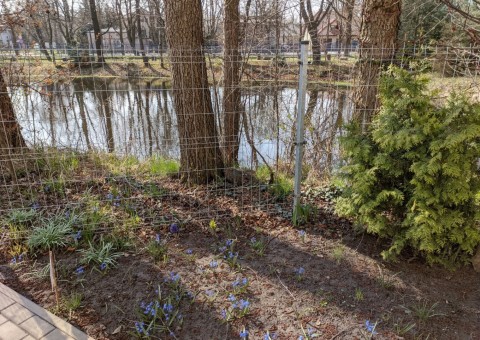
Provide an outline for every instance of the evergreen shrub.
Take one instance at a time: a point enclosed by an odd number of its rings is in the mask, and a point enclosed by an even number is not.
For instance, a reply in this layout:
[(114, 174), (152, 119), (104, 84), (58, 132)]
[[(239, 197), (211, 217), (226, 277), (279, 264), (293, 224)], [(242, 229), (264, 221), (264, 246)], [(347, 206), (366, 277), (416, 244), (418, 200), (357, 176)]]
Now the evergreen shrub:
[(391, 246), (381, 254), (387, 259), (393, 259), (408, 247), (425, 257), (429, 263), (438, 263), (450, 267), (467, 262), (480, 242), (479, 216), (479, 205), (476, 197), (480, 191), (479, 169), (477, 163), (480, 158), (480, 104), (471, 102), (461, 95), (451, 93), (447, 99), (442, 99), (439, 92), (428, 91), (428, 79), (423, 75), (392, 67), (382, 75), (379, 91), (382, 107), (368, 128), (362, 130), (357, 122), (346, 126), (347, 132), (341, 140), (342, 151), (346, 161), (339, 174), (345, 187), (343, 196), (336, 201), (336, 210), (340, 215), (353, 218), (371, 233), (391, 239)]

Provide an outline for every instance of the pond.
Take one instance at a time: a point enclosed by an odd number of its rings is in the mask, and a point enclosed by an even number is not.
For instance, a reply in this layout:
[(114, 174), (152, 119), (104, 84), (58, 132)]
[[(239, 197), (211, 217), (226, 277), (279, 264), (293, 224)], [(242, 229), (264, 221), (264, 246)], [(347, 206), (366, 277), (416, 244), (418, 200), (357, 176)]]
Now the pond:
[[(27, 89), (17, 88), (12, 91), (12, 99), (24, 137), (31, 146), (70, 148), (81, 151), (94, 150), (114, 153), (120, 155), (133, 155), (141, 159), (154, 155), (178, 159), (180, 154), (175, 114), (172, 99), (172, 91), (168, 83), (143, 81), (139, 82), (102, 79), (82, 79), (67, 83), (57, 83)], [(242, 99), (246, 114), (241, 129), (240, 162), (242, 166), (253, 168), (266, 161), (271, 165), (289, 163), (293, 161), (294, 151), (296, 110), (298, 97), (296, 88), (257, 85), (242, 89)], [(329, 171), (338, 163), (338, 136), (342, 133), (341, 124), (350, 118), (351, 102), (348, 92), (339, 88), (327, 89), (313, 89), (308, 91), (305, 121), (306, 146), (304, 162), (320, 172)], [(221, 132), (222, 88), (212, 88), (212, 100)], [(252, 151), (249, 141), (253, 142), (260, 155)]]

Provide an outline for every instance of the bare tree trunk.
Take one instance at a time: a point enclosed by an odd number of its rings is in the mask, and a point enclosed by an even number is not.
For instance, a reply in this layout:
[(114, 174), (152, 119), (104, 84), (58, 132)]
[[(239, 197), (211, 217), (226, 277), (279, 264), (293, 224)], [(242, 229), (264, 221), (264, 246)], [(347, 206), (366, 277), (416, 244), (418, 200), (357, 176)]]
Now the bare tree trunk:
[(21, 133), (20, 126), (16, 119), (12, 102), (8, 93), (2, 70), (0, 68), (0, 140), (0, 154), (7, 154), (14, 150), (19, 150), (26, 147), (26, 144)]
[(35, 22), (34, 25), (35, 31), (38, 41), (39, 47), (41, 51), (45, 56), (47, 60), (47, 61), (52, 62), (52, 58), (51, 58), (49, 53), (46, 47), (45, 40), (43, 34), (43, 32), (38, 22)]
[(322, 0), (320, 4), (320, 8), (315, 15), (314, 12), (313, 14), (311, 0), (300, 0), (300, 12), (301, 16), (305, 22), (305, 26), (308, 31), (312, 44), (313, 64), (318, 66), (321, 62), (321, 45), (320, 40), (318, 34), (318, 29), (320, 24), (329, 12), (331, 8), (332, 4), (332, 0), (327, 0), (327, 4), (324, 4), (326, 0)]
[(140, 2), (140, 0), (136, 0), (136, 15), (137, 33), (139, 41), (139, 45), (143, 59), (144, 65), (146, 67), (150, 66), (149, 65), (149, 59), (146, 55), (143, 38), (141, 24)]
[(91, 16), (93, 27), (95, 38), (94, 36), (95, 42), (95, 46), (97, 57), (97, 62), (102, 64), (106, 62), (105, 61), (103, 54), (102, 37), (102, 33), (100, 28), (100, 24), (98, 18), (95, 0), (89, 0), (89, 4)]
[(14, 52), (17, 57), (19, 56), (19, 49), (17, 41), (17, 37), (16, 34), (15, 29), (14, 27), (10, 27), (10, 29), (12, 33), (12, 45)]
[(352, 39), (352, 35), (353, 13), (355, 4), (355, 0), (346, 0), (345, 3), (346, 12), (345, 13), (346, 20), (343, 22), (345, 22), (344, 29), (345, 38), (344, 43), (344, 54), (345, 56), (349, 56), (351, 47)]
[(223, 173), (223, 162), (219, 146), (207, 76), (207, 71), (203, 47), (203, 22), (201, 4), (200, 0), (165, 0), (165, 9), (167, 26), (166, 33), (167, 39), (170, 49), (170, 58), (172, 66), (172, 84), (175, 108), (177, 116), (180, 144), (182, 179), (189, 183), (206, 183)]
[(3, 75), (1, 68), (0, 71), (0, 165), (4, 160), (12, 176), (16, 182), (16, 176), (14, 162), (11, 155), (17, 153), (21, 153), (25, 151), (27, 147), (24, 139), (21, 133), (20, 125), (18, 124), (11, 99), (8, 93), (6, 84)]
[(397, 0), (365, 0), (363, 5), (362, 16), (362, 26), (360, 36), (360, 50), (359, 59), (357, 67), (356, 85), (353, 99), (354, 103), (354, 111), (353, 118), (362, 123), (363, 126), (369, 124), (378, 107), (378, 99), (377, 97), (379, 76), (383, 66), (392, 62), (396, 52), (397, 46), (397, 35), (399, 30), (401, 10), (401, 1)]
[(225, 160), (226, 166), (236, 166), (238, 163), (240, 120), (240, 116), (242, 108), (241, 101), (240, 78), (240, 68), (242, 61), (240, 53), (240, 23), (239, 0), (225, 0), (224, 38), (224, 89), (223, 104), (224, 112)]

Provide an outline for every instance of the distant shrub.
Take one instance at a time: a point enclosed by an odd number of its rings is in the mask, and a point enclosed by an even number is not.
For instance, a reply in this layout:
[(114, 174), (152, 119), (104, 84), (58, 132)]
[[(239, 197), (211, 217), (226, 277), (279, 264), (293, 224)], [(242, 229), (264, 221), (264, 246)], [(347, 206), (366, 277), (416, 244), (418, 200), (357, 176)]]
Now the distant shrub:
[(480, 157), (480, 105), (469, 101), (461, 95), (452, 94), (445, 103), (434, 103), (435, 94), (427, 91), (428, 80), (420, 75), (392, 67), (383, 76), (380, 83), (381, 110), (374, 119), (368, 131), (362, 131), (357, 124), (350, 124), (341, 142), (347, 165), (342, 168), (340, 174), (345, 186), (343, 196), (337, 200), (336, 209), (339, 214), (354, 218), (366, 227), (367, 231), (392, 240), (391, 246), (381, 254), (386, 258), (393, 258), (408, 246), (422, 254), (431, 263), (440, 263), (446, 266), (468, 262), (470, 256), (480, 242), (480, 231), (478, 226), (479, 208), (476, 196), (480, 190), (480, 182), (477, 162)]

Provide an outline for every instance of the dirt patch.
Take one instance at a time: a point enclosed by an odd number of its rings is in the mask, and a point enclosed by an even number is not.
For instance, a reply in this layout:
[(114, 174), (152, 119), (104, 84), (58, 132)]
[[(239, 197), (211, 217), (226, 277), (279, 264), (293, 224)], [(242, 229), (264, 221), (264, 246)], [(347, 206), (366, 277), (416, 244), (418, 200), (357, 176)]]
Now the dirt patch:
[[(48, 263), (47, 256), (41, 253), (29, 254), (15, 265), (10, 264), (13, 241), (9, 237), (10, 230), (6, 224), (2, 229), (2, 255), (1, 279), (11, 287), (65, 318), (97, 339), (130, 339), (135, 337), (135, 325), (142, 313), (141, 303), (151, 301), (159, 287), (163, 288), (173, 274), (179, 274), (179, 287), (193, 297), (178, 304), (181, 322), (175, 322), (170, 334), (158, 331), (157, 336), (181, 339), (236, 339), (245, 326), (252, 339), (262, 339), (267, 330), (281, 339), (295, 339), (309, 331), (321, 339), (363, 339), (371, 335), (365, 321), (375, 326), (375, 339), (480, 339), (480, 276), (468, 266), (453, 272), (437, 267), (430, 267), (418, 259), (405, 257), (394, 263), (386, 263), (377, 255), (388, 246), (385, 242), (355, 230), (349, 222), (333, 215), (331, 202), (318, 196), (310, 199), (317, 209), (311, 222), (301, 228), (305, 234), (292, 227), (289, 216), (291, 200), (278, 201), (262, 183), (252, 182), (236, 188), (225, 182), (213, 183), (203, 187), (187, 188), (174, 179), (119, 177), (83, 167), (61, 187), (45, 188), (46, 181), (34, 174), (14, 186), (4, 182), (0, 195), (9, 199), (0, 203), (2, 215), (15, 208), (28, 207), (35, 203), (40, 215), (45, 217), (77, 211), (88, 211), (94, 201), (98, 210), (108, 213), (109, 220), (99, 220), (91, 242), (97, 242), (113, 233), (124, 238), (118, 265), (104, 271), (95, 266), (86, 266), (84, 274), (76, 274), (81, 258), (78, 249), (88, 248), (85, 238), (56, 254), (61, 294), (66, 299), (74, 293), (82, 295), (81, 307), (70, 312), (65, 306), (55, 311), (55, 299), (47, 280), (40, 270)], [(157, 233), (167, 249), (168, 260), (155, 263), (147, 246), (155, 241)], [(227, 321), (221, 311), (230, 311), (241, 300), (250, 303), (246, 315)], [(171, 233), (171, 223), (178, 223), (179, 233)], [(238, 285), (244, 278), (248, 284), (238, 291)], [(239, 256), (232, 261), (229, 251)], [(258, 240), (265, 248), (253, 246)], [(233, 293), (236, 302), (229, 301)], [(215, 221), (216, 229), (209, 223)]]

